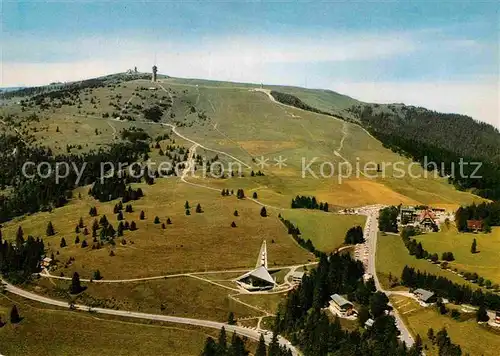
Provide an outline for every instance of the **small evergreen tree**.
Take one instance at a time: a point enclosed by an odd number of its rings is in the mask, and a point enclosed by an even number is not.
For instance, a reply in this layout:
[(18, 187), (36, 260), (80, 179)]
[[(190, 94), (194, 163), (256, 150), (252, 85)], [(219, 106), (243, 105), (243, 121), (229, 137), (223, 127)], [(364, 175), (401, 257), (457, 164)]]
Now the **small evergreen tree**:
[(76, 234), (80, 233), (80, 229), (79, 225), (76, 225), (75, 229), (75, 233), (78, 233)]
[(203, 212), (200, 204), (198, 203), (196, 207), (196, 213), (201, 213)]
[(85, 240), (83, 240), (81, 244), (81, 248), (86, 248), (88, 245), (87, 241)]
[(487, 322), (489, 319), (489, 317), (485, 308), (482, 304), (477, 311), (476, 318), (477, 321), (480, 322)]
[(76, 236), (75, 240), (75, 244), (79, 244), (80, 242), (79, 236)]
[(262, 207), (262, 208), (260, 213), (261, 217), (267, 217), (267, 212), (265, 207)]
[(158, 216), (157, 215), (154, 219), (154, 224), (159, 224), (160, 222), (160, 220)]
[(64, 238), (65, 237), (62, 237), (60, 243), (60, 247), (63, 248), (67, 246), (67, 244)]
[(236, 323), (235, 317), (233, 312), (231, 311), (228, 316), (228, 324), (231, 325), (235, 325)]
[(231, 227), (235, 228), (236, 227), (236, 223), (234, 221), (231, 223)]
[(471, 253), (473, 254), (477, 253), (477, 242), (475, 238), (474, 237), (471, 247)]
[(166, 227), (165, 223), (162, 223), (161, 226), (162, 229), (166, 229)]
[(21, 321), (21, 317), (20, 316), (16, 305), (13, 305), (10, 312), (10, 321), (12, 324), (16, 324), (20, 322)]
[(117, 216), (117, 220), (120, 221), (124, 219), (122, 211), (118, 211)]
[(172, 222), (170, 218), (167, 218), (167, 225), (173, 224), (172, 223)]
[(263, 334), (260, 334), (260, 338), (259, 341), (255, 354), (255, 356), (266, 356), (267, 354), (265, 342)]
[(137, 229), (135, 221), (132, 221), (130, 224), (130, 231), (134, 231), (137, 230)]
[(49, 221), (49, 222), (46, 229), (46, 234), (47, 236), (51, 236), (55, 235), (55, 232), (54, 227), (51, 221)]
[(188, 201), (186, 199), (185, 205), (184, 206), (186, 210), (191, 208), (190, 207), (190, 206)]
[(94, 271), (93, 276), (93, 280), (98, 280), (102, 279), (102, 276), (99, 270), (95, 270), (97, 271)]
[(190, 214), (190, 210), (188, 209), (186, 209), (185, 213), (188, 217)]
[(84, 223), (82, 217), (80, 217), (78, 225), (80, 228), (84, 228)]
[(145, 215), (144, 211), (141, 211), (140, 214), (139, 218), (141, 219), (139, 220), (144, 220), (145, 219)]
[(235, 217), (239, 216), (238, 210), (235, 210), (233, 214)]
[(76, 294), (80, 293), (82, 289), (80, 281), (79, 275), (76, 271), (73, 275), (71, 284), (69, 289), (69, 293), (72, 294)]
[(258, 199), (258, 195), (257, 192), (253, 192), (252, 197), (254, 199)]

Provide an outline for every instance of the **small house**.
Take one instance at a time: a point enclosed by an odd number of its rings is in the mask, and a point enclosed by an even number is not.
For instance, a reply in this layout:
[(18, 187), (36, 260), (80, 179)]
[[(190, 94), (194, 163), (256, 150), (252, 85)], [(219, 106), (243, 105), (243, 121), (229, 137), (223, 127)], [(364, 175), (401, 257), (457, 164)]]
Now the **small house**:
[(354, 309), (354, 305), (346, 299), (338, 294), (333, 294), (330, 301), (329, 306), (330, 311), (334, 314), (345, 317), (346, 316), (350, 316), (356, 313)]
[(418, 299), (420, 302), (428, 304), (431, 303), (435, 302), (437, 298), (433, 292), (422, 289), (419, 288), (419, 289), (414, 290), (414, 294)]
[(470, 231), (476, 232), (484, 230), (483, 229), (483, 221), (481, 220), (467, 220), (467, 229)]
[(46, 257), (42, 259), (41, 264), (42, 268), (47, 268), (51, 265), (52, 261), (52, 259), (48, 257)]
[(304, 272), (298, 271), (294, 271), (291, 276), (292, 282), (299, 283), (301, 282), (304, 275)]
[(364, 326), (366, 330), (367, 329), (368, 329), (372, 327), (374, 323), (374, 320), (370, 318), (365, 322)]

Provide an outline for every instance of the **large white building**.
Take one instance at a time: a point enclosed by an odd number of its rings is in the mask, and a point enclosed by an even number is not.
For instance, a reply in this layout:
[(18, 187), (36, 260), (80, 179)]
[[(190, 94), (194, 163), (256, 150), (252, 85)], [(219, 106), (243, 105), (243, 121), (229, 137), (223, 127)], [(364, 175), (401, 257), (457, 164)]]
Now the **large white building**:
[(267, 260), (267, 250), (266, 241), (264, 240), (261, 247), (257, 261), (255, 270), (248, 272), (236, 279), (236, 283), (243, 288), (249, 291), (256, 291), (273, 289), (276, 285), (276, 282), (267, 269), (268, 265)]

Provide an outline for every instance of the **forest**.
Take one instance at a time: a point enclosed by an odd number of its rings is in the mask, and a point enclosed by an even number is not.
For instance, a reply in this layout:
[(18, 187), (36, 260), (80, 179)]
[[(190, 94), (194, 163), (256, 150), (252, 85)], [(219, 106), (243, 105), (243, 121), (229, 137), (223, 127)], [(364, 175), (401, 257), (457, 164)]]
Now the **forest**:
[[(384, 311), (392, 309), (387, 304), (389, 300), (385, 294), (376, 291), (373, 279), (364, 282), (362, 278), (364, 271), (362, 263), (353, 259), (348, 255), (335, 254), (328, 256), (321, 256), (318, 267), (303, 277), (302, 282), (297, 288), (289, 292), (286, 300), (281, 304), (275, 319), (275, 331), (284, 334), (293, 344), (298, 345), (305, 356), (336, 355), (420, 355), (422, 351), (422, 345), (420, 341), (408, 350), (404, 344), (398, 340), (398, 330), (396, 326), (394, 317)], [(332, 322), (323, 310), (328, 304), (330, 297), (334, 293), (346, 295), (348, 299), (361, 305), (358, 311), (358, 322), (362, 327), (368, 318), (375, 320), (372, 327), (361, 332), (357, 330), (353, 331), (344, 330), (341, 326), (338, 317)]]
[[(117, 167), (119, 162), (135, 162), (150, 150), (148, 143), (141, 141), (111, 144), (107, 149), (102, 148), (82, 154), (67, 154), (53, 155), (50, 149), (43, 147), (29, 147), (17, 137), (3, 134), (0, 138), (0, 150), (1, 154), (0, 167), (2, 171), (0, 178), (0, 185), (2, 189), (0, 196), (0, 222), (4, 222), (14, 217), (29, 213), (34, 213), (40, 211), (47, 211), (65, 204), (72, 196), (72, 190), (78, 186), (89, 185), (101, 178), (101, 162), (108, 162)], [(55, 167), (66, 163), (68, 167), (76, 167), (83, 173), (79, 177), (76, 169), (69, 168), (68, 174), (64, 177), (57, 179)], [(127, 190), (113, 188), (113, 192), (108, 192), (115, 198)], [(106, 193), (99, 188), (99, 195)], [(29, 166), (24, 166), (25, 162), (31, 162)], [(41, 167), (38, 173), (36, 167)]]
[(500, 133), (493, 126), (476, 121), (467, 116), (456, 114), (446, 114), (415, 107), (402, 105), (360, 105), (348, 110), (358, 116), (364, 126), (389, 149), (409, 157), (422, 164), (425, 169), (431, 170), (436, 167), (430, 162), (437, 163), (437, 168), (441, 176), (448, 177), (450, 183), (460, 190), (470, 190), (474, 193), (483, 197), (494, 200), (500, 199)]

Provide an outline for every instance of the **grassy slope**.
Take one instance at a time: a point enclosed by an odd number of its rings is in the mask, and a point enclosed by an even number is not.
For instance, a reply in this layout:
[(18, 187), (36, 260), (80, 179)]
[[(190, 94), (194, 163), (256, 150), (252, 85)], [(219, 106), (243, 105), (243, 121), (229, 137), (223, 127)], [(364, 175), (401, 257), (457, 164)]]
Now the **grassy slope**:
[(422, 259), (417, 259), (413, 256), (409, 255), (407, 250), (402, 241), (401, 236), (389, 234), (387, 235), (379, 234), (377, 241), (376, 268), (379, 277), (387, 288), (387, 278), (389, 274), (400, 279), (404, 266), (407, 265), (421, 271), (425, 271), (432, 274), (445, 277), (456, 283), (463, 284), (468, 284), (472, 286), (476, 286), (465, 281), (460, 277), (446, 270), (442, 270), (439, 266)]
[[(236, 294), (236, 292), (201, 280), (189, 277), (179, 277), (151, 281), (119, 283), (83, 283), (87, 288), (75, 301), (83, 304), (100, 303), (104, 307), (183, 317), (188, 317), (226, 322), (229, 312), (234, 312), (236, 318), (242, 318), (262, 315), (263, 313), (230, 299), (228, 295)], [(50, 295), (54, 286), (46, 279), (41, 279), (35, 289), (39, 292)], [(58, 289), (68, 290), (70, 281), (55, 281)], [(264, 303), (268, 299), (267, 295), (259, 298)], [(236, 287), (236, 283), (231, 283), (232, 288)], [(164, 310), (159, 309), (163, 305)]]
[[(416, 237), (428, 251), (437, 252), (440, 256), (443, 252), (452, 251), (456, 260), (451, 262), (450, 266), (457, 269), (469, 272), (475, 272), (486, 279), (490, 279), (494, 283), (500, 283), (500, 267), (498, 264), (498, 252), (500, 249), (500, 228), (494, 228), (491, 234), (458, 233), (455, 227), (451, 226), (448, 230), (445, 226), (442, 232), (434, 233), (430, 233)], [(473, 239), (476, 239), (479, 253), (471, 254), (470, 250)]]
[(282, 216), (295, 224), (301, 230), (302, 238), (311, 240), (316, 248), (327, 253), (332, 252), (344, 243), (345, 234), (349, 228), (359, 225), (363, 227), (366, 220), (364, 216), (352, 215), (339, 215), (329, 214), (319, 211), (296, 209), (282, 212)]
[[(105, 278), (113, 279), (151, 276), (179, 272), (244, 268), (252, 268), (255, 264), (258, 252), (263, 239), (268, 239), (269, 266), (307, 263), (313, 256), (296, 245), (274, 213), (266, 218), (260, 217), (260, 206), (248, 200), (238, 200), (235, 196), (223, 197), (217, 192), (189, 186), (176, 179), (158, 179), (155, 184), (150, 186), (141, 184), (145, 197), (133, 203), (134, 213), (124, 213), (125, 220), (137, 222), (138, 231), (125, 231), (124, 238), (128, 241), (127, 245), (121, 246), (118, 238), (114, 256), (110, 258), (108, 245), (100, 250), (83, 249), (74, 243), (75, 235), (75, 227), (81, 216), (90, 230), (93, 219), (88, 214), (90, 207), (96, 205), (99, 214), (105, 214), (116, 230), (117, 221), (112, 211), (115, 201), (108, 203), (99, 203), (86, 194), (87, 190), (82, 187), (82, 199), (75, 199), (69, 204), (50, 213), (39, 213), (4, 224), (3, 233), (4, 238), (14, 238), (19, 224), (23, 227), (25, 235), (45, 236), (47, 221), (51, 220), (57, 231), (56, 236), (43, 238), (46, 244), (50, 244), (49, 250), (61, 252), (56, 258), (64, 263), (71, 256), (75, 257), (75, 263), (66, 269), (60, 269), (67, 275), (76, 270), (83, 277), (90, 277), (94, 270), (99, 269)], [(173, 223), (164, 230), (152, 221), (157, 215), (164, 223), (169, 216)], [(190, 216), (185, 215), (184, 203), (187, 199), (192, 207)], [(59, 248), (60, 238), (65, 237), (69, 247)], [(199, 202), (205, 212), (197, 215), (194, 208)], [(147, 218), (143, 221), (139, 220), (139, 213), (143, 209)], [(239, 211), (239, 217), (233, 217), (234, 209)], [(231, 228), (231, 221), (236, 221), (237, 228)], [(92, 240), (90, 236), (86, 238), (90, 245)], [(272, 238), (276, 243), (269, 243)]]
[[(197, 355), (202, 350), (206, 336), (215, 336), (218, 331), (185, 327), (175, 324), (153, 325), (136, 322), (92, 316), (84, 313), (71, 312), (64, 310), (47, 309), (42, 305), (14, 298), (23, 319), (19, 324), (13, 325), (9, 323), (0, 329), (0, 348), (3, 354), (10, 355), (40, 356), (49, 355), (83, 355), (87, 356), (96, 355), (102, 356), (129, 355)], [(5, 296), (0, 295), (0, 315), (3, 321), (7, 320), (13, 302)]]
[[(345, 131), (347, 135), (341, 152), (354, 166), (358, 160), (362, 166), (367, 162), (404, 162), (404, 167), (409, 167), (410, 161), (384, 148), (381, 143), (370, 136), (360, 127), (328, 116), (316, 114), (282, 106), (271, 102), (264, 93), (250, 91), (249, 87), (214, 86), (198, 87), (184, 83), (180, 80), (165, 80), (162, 85), (172, 88), (178, 92), (185, 90), (190, 97), (195, 96), (198, 110), (204, 110), (211, 119), (211, 124), (217, 124), (217, 130), (211, 125), (184, 127), (178, 130), (210, 147), (226, 151), (251, 164), (251, 157), (267, 157), (271, 165), (264, 170), (271, 181), (266, 183), (266, 187), (282, 195), (291, 196), (298, 193), (323, 195), (332, 204), (342, 206), (353, 206), (380, 202), (388, 204), (411, 203), (419, 203), (456, 206), (460, 204), (473, 202), (477, 198), (470, 194), (457, 191), (443, 179), (439, 178), (400, 179), (390, 178), (394, 169), (388, 165), (386, 177), (378, 176), (373, 179), (363, 177), (346, 180), (339, 184), (336, 174), (331, 178), (316, 179), (308, 175), (306, 180), (301, 177), (302, 157), (308, 162), (317, 156), (317, 162), (310, 167), (318, 175), (321, 161), (333, 162), (336, 166), (341, 160), (334, 155), (334, 150), (338, 150)], [(282, 169), (275, 168), (273, 158), (280, 156), (287, 157), (286, 167)], [(424, 174), (420, 167), (411, 167), (413, 174)]]
[(424, 308), (419, 306), (417, 302), (412, 299), (399, 296), (392, 296), (391, 300), (393, 304), (399, 311), (413, 335), (420, 334), (424, 344), (428, 346), (427, 355), (437, 355), (438, 351), (432, 344), (427, 337), (427, 332), (430, 327), (436, 333), (445, 326), (452, 341), (460, 345), (464, 354), (489, 356), (497, 355), (497, 351), (500, 346), (500, 338), (498, 333), (490, 329), (485, 326), (481, 326), (476, 323), (474, 314), (462, 314), (460, 321), (452, 319), (449, 315), (445, 316), (440, 315), (434, 307)]

